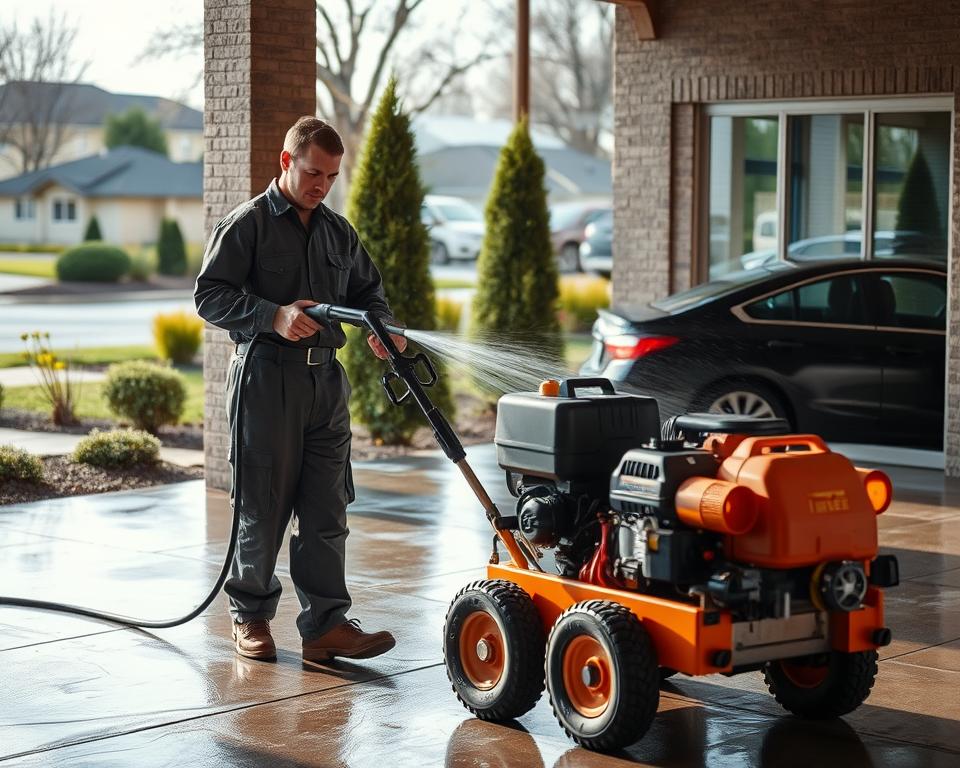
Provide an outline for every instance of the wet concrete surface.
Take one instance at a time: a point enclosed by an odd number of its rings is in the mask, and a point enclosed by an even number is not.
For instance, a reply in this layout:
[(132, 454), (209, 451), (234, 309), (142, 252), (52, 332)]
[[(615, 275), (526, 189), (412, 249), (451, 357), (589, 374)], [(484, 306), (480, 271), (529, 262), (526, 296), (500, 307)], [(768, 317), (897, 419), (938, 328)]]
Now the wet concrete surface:
[[(448, 602), (462, 585), (483, 576), (492, 536), (486, 520), (455, 467), (440, 456), (421, 456), (356, 465), (357, 502), (351, 507), (348, 570), (356, 615), (367, 629), (388, 628), (397, 635), (397, 647), (379, 659), (304, 667), (294, 622), (298, 610), (284, 549), (278, 570), (285, 590), (273, 629), (280, 650), (276, 663), (258, 662), (235, 657), (223, 595), (199, 619), (178, 628), (144, 631), (52, 612), (0, 606), (0, 763), (37, 766), (516, 766), (521, 768), (592, 766), (957, 766), (960, 756), (960, 493), (938, 473), (890, 469), (899, 500), (880, 519), (882, 549), (899, 555), (904, 583), (887, 592), (887, 616), (895, 641), (881, 653), (880, 672), (869, 700), (842, 720), (814, 723), (788, 716), (767, 693), (759, 673), (699, 678), (675, 677), (663, 685), (658, 716), (644, 740), (613, 756), (578, 749), (561, 731), (545, 695), (531, 712), (511, 724), (484, 723), (470, 716), (451, 691), (442, 663), (441, 630)], [(161, 488), (0, 508), (0, 592), (68, 602), (151, 618), (166, 618), (189, 611), (214, 581), (227, 543), (230, 519), (225, 495), (195, 482)], [(477, 446), (468, 452), (474, 468), (502, 509), (513, 507), (491, 446)]]

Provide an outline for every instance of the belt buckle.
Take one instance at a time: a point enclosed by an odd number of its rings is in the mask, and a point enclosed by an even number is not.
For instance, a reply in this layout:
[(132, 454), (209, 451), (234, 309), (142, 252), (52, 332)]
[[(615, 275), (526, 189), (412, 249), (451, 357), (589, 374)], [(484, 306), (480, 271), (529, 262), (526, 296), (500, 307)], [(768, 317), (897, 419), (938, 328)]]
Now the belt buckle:
[(322, 349), (322, 347), (311, 347), (307, 349), (307, 353), (306, 362), (308, 366), (314, 366), (322, 364), (325, 361), (321, 360), (323, 359), (314, 361), (313, 358), (313, 352)]

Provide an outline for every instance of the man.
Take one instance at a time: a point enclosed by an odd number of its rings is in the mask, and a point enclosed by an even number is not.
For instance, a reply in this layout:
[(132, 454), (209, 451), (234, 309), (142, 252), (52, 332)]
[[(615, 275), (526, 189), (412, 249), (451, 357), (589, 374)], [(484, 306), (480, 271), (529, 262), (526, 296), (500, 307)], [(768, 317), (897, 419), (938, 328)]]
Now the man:
[[(237, 548), (225, 589), (230, 598), (236, 653), (252, 659), (274, 659), (277, 653), (268, 622), (274, 618), (282, 589), (274, 568), (291, 512), (290, 571), (302, 609), (297, 621), (304, 661), (323, 661), (333, 657), (368, 658), (388, 651), (396, 643), (390, 632), (362, 632), (357, 621), (345, 619), (351, 603), (345, 581), (346, 506), (354, 499), (350, 460), (349, 383), (334, 353), (346, 340), (340, 325), (322, 326), (303, 313), (305, 308), (320, 302), (366, 309), (392, 323), (379, 273), (349, 222), (322, 204), (339, 173), (344, 147), (334, 128), (314, 117), (304, 116), (288, 130), (280, 157), (281, 173), (262, 194), (235, 209), (216, 226), (209, 241), (195, 291), (196, 311), (207, 321), (228, 331), (237, 348), (227, 378), (227, 404), (232, 438), (230, 458), (242, 457), (241, 487), (232, 489), (241, 514)], [(240, 386), (243, 390), (242, 435), (238, 434), (234, 408)], [(367, 342), (381, 359), (387, 351), (370, 335)], [(240, 382), (241, 365), (249, 351), (247, 380)], [(407, 340), (394, 336), (397, 347), (402, 351)]]

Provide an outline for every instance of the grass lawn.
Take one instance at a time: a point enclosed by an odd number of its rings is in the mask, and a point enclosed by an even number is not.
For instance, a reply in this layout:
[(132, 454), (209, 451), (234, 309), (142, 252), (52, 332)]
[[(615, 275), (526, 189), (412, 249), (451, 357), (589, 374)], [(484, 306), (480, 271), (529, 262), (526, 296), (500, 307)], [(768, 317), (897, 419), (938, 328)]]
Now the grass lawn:
[(26, 258), (3, 257), (0, 260), (0, 273), (55, 279), (56, 275), (55, 268), (55, 259), (36, 258), (24, 257)]
[[(192, 366), (177, 368), (184, 374), (187, 397), (181, 423), (197, 423), (203, 421), (203, 408), (204, 386), (202, 369)], [(80, 398), (76, 413), (79, 418), (104, 419), (116, 419), (115, 415), (110, 411), (102, 394), (103, 382), (82, 383), (79, 388)], [(5, 388), (3, 406), (38, 412), (50, 412), (50, 407), (39, 386)]]
[[(135, 346), (88, 348), (66, 350), (53, 350), (54, 354), (59, 358), (67, 360), (75, 364), (86, 365), (105, 365), (115, 362), (143, 359), (157, 360), (156, 350), (151, 346)], [(6, 368), (26, 365), (24, 353), (16, 352), (14, 353), (0, 353), (0, 368)]]

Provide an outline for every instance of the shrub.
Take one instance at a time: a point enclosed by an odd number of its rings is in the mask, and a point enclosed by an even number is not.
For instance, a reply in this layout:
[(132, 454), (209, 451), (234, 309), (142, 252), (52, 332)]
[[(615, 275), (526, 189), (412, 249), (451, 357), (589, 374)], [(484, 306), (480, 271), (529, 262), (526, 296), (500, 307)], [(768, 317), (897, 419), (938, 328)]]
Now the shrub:
[[(351, 182), (347, 214), (382, 276), (385, 293), (397, 320), (414, 329), (433, 330), (436, 322), (435, 293), (429, 270), (428, 235), (420, 217), (424, 191), (416, 161), (416, 151), (409, 117), (399, 105), (396, 80), (391, 78), (371, 119), (361, 158)], [(385, 364), (372, 355), (362, 333), (351, 337), (342, 358), (353, 385), (351, 410), (355, 418), (369, 428), (373, 438), (392, 444), (405, 444), (423, 423), (423, 415), (414, 407), (396, 408), (386, 398), (379, 381)], [(440, 379), (429, 395), (437, 407), (450, 415), (452, 404), (446, 377), (438, 366)]]
[(139, 249), (131, 257), (131, 266), (128, 274), (133, 281), (142, 282), (146, 282), (156, 270), (156, 259), (155, 254), (151, 248), (144, 247)]
[(67, 251), (60, 256), (56, 263), (56, 270), (59, 281), (98, 282), (116, 282), (130, 270), (131, 262), (126, 252), (117, 247), (98, 242), (81, 245)]
[(102, 432), (96, 429), (78, 443), (72, 455), (73, 461), (103, 468), (120, 468), (154, 464), (159, 460), (160, 441), (156, 437), (140, 430), (118, 429)]
[(162, 359), (169, 360), (176, 364), (186, 364), (191, 362), (199, 349), (202, 338), (203, 322), (196, 315), (182, 311), (173, 313), (155, 315), (153, 323), (153, 335), (159, 355)]
[(86, 241), (102, 241), (103, 239), (97, 217), (96, 216), (92, 216), (88, 223), (83, 239)]
[(550, 239), (549, 221), (544, 182), (545, 168), (530, 139), (527, 121), (525, 117), (516, 126), (501, 151), (492, 187), (485, 208), (485, 233), (477, 265), (477, 291), (472, 303), (472, 333), (494, 337), (522, 332), (529, 347), (562, 365), (563, 343), (556, 314), (558, 291), (557, 269)]
[(597, 309), (609, 307), (609, 282), (601, 278), (565, 278), (560, 280), (560, 291), (558, 317), (563, 330), (569, 332), (585, 332), (590, 330), (597, 316)]
[(6, 445), (0, 445), (0, 481), (18, 480), (33, 483), (43, 482), (43, 464), (39, 458), (28, 453), (22, 449)]
[(459, 329), (461, 320), (463, 307), (462, 303), (456, 301), (451, 299), (441, 297), (436, 299), (436, 327), (438, 330), (451, 331), (455, 332)]
[(130, 361), (111, 365), (108, 369), (103, 392), (111, 410), (119, 416), (130, 419), (136, 427), (154, 432), (163, 424), (175, 424), (183, 413), (186, 396), (186, 388), (183, 376), (171, 368), (145, 361)]
[(178, 223), (172, 219), (162, 219), (157, 249), (157, 270), (159, 274), (177, 276), (186, 275), (187, 265), (187, 257), (185, 244)]

